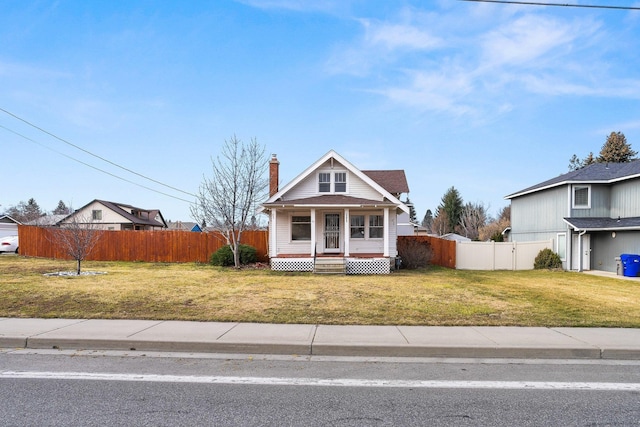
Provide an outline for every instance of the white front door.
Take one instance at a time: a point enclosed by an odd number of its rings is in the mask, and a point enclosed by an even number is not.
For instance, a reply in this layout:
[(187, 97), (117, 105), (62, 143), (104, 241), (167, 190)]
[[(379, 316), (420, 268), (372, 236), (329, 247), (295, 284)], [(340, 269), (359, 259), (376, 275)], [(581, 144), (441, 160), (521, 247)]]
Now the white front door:
[(340, 252), (340, 213), (326, 213), (324, 216), (324, 252), (336, 253)]
[[(582, 270), (590, 270), (591, 247), (590, 246), (590, 234), (585, 234), (580, 237), (578, 234), (573, 234), (572, 241), (572, 270), (579, 270), (580, 266), (579, 261), (582, 256)], [(581, 247), (579, 243), (579, 239), (583, 240), (582, 241)]]

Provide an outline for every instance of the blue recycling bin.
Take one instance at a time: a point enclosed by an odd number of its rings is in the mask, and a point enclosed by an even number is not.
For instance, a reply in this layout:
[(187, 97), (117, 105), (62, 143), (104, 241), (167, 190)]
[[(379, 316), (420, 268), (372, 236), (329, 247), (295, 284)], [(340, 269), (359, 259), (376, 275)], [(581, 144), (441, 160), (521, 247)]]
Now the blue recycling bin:
[(623, 275), (629, 277), (636, 277), (640, 276), (640, 255), (632, 254), (622, 254), (620, 257), (622, 263), (623, 269)]

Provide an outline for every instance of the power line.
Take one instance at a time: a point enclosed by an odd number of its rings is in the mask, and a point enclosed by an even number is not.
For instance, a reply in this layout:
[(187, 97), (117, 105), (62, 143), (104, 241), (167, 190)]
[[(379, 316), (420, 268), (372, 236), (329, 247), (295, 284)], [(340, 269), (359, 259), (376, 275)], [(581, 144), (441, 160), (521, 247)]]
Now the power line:
[(640, 7), (628, 6), (597, 5), (585, 5), (562, 3), (535, 2), (527, 1), (502, 0), (460, 0), (458, 1), (477, 2), (509, 4), (523, 5), (546, 6), (570, 7), (583, 8), (593, 8), (606, 9), (629, 10), (640, 10)]
[(197, 197), (196, 195), (182, 190), (136, 172), (132, 170), (93, 153), (60, 137), (6, 110), (0, 107), (0, 111), (1, 111), (10, 116), (58, 140), (79, 150), (125, 171), (165, 187), (193, 197)]
[(69, 159), (115, 178), (140, 187), (153, 192), (160, 194), (182, 201), (193, 204), (193, 201), (188, 200), (151, 188), (116, 175), (112, 173), (96, 167), (90, 164), (84, 162), (61, 152), (45, 145), (40, 143), (39, 142), (19, 133), (0, 124), (0, 128), (2, 128), (9, 132), (49, 150)]

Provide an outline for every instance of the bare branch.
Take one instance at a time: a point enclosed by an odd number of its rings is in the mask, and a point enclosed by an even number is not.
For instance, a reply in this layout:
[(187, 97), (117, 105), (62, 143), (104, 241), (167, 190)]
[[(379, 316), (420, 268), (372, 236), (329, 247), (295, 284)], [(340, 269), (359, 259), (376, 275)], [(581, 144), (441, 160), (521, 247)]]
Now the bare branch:
[(251, 220), (255, 215), (258, 203), (266, 197), (266, 190), (268, 186), (268, 180), (266, 176), (268, 161), (265, 147), (259, 145), (256, 139), (252, 139), (250, 143), (245, 144), (234, 135), (230, 140), (226, 141), (219, 155), (211, 159), (212, 169), (210, 178), (203, 175), (203, 181), (199, 189), (197, 203), (192, 206), (191, 211), (192, 217), (199, 222), (204, 222), (221, 233), (234, 253), (235, 265), (239, 268), (239, 254), (238, 247), (241, 241), (243, 231), (251, 226)]

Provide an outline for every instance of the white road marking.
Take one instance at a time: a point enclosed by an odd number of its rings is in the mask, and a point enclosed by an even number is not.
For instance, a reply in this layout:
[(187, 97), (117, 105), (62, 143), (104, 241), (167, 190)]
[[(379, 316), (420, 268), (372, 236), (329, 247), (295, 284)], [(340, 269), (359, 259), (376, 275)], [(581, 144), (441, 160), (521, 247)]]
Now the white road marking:
[(351, 379), (294, 378), (280, 377), (255, 377), (166, 375), (105, 373), (71, 372), (1, 371), (0, 379), (36, 379), (114, 381), (147, 382), (192, 383), (238, 385), (314, 386), (337, 387), (417, 388), (430, 389), (498, 389), (521, 390), (573, 390), (596, 391), (640, 391), (640, 383), (571, 382), (533, 381), (482, 381), (428, 380), (424, 381), (414, 380)]

